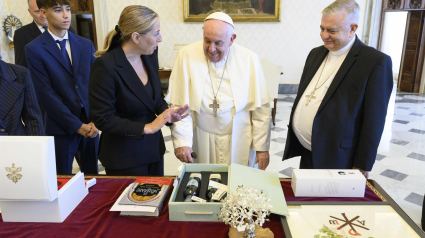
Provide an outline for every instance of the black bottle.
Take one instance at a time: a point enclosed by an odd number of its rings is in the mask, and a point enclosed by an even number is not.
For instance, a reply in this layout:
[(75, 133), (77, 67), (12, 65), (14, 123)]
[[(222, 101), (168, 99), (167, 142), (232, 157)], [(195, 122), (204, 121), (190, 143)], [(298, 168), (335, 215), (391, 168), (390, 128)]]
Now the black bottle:
[(191, 197), (199, 194), (201, 185), (201, 179), (202, 177), (200, 173), (192, 173), (189, 178), (189, 180), (184, 191), (184, 194), (185, 198), (184, 202), (192, 202)]
[[(213, 187), (209, 185), (208, 186), (207, 192), (206, 196), (209, 202), (210, 201), (211, 201), (212, 196), (213, 196), (218, 189), (218, 188)], [(216, 182), (221, 183), (221, 175), (219, 174), (211, 174), (209, 180), (209, 181), (213, 181)]]

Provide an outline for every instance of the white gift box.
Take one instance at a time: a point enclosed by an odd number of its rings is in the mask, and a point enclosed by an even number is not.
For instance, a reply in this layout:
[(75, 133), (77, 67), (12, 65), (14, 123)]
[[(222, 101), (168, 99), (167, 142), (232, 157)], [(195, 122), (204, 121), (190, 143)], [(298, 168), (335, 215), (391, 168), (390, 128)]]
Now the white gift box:
[(311, 169), (294, 169), (292, 173), (292, 180), (291, 184), (295, 197), (364, 197), (366, 184), (366, 179), (360, 171), (356, 169), (350, 170), (333, 170)]
[(84, 176), (81, 172), (76, 175), (69, 181), (58, 191), (57, 186), (56, 163), (55, 156), (54, 137), (28, 136), (4, 136), (0, 138), (0, 204), (3, 222), (63, 222), (88, 193), (84, 181)]

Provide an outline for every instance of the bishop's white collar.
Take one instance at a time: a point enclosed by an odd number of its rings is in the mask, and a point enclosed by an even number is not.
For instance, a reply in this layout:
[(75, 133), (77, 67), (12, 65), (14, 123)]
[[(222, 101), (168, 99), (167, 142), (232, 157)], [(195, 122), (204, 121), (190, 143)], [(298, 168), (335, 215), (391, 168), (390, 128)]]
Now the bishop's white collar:
[(352, 37), (354, 38), (344, 47), (336, 51), (329, 51), (332, 57), (333, 56), (340, 56), (345, 54), (348, 53), (348, 52), (354, 44), (356, 37)]

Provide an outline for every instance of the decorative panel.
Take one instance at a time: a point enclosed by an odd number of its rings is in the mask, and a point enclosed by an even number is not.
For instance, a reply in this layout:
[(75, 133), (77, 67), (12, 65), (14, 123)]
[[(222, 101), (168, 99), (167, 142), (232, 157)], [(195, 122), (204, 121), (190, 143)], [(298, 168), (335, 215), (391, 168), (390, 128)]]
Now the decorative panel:
[(405, 10), (424, 10), (425, 8), (425, 0), (405, 0)]
[[(384, 6), (383, 4), (384, 10), (403, 10), (404, 8), (404, 4), (405, 0), (388, 0), (384, 0)], [(407, 1), (409, 0), (406, 0)]]

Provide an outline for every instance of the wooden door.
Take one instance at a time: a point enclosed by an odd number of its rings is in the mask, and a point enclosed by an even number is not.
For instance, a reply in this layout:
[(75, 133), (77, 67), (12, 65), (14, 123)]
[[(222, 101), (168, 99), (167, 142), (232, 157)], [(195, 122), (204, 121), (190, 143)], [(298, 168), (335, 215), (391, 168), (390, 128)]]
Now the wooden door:
[(399, 80), (399, 88), (401, 91), (414, 92), (419, 92), (421, 78), (424, 59), (424, 45), (425, 41), (424, 30), (424, 11), (410, 11), (410, 17), (406, 30), (407, 35), (405, 40), (404, 51), (402, 62), (401, 70)]
[(98, 49), (97, 42), (96, 28), (95, 21), (94, 5), (93, 0), (70, 0), (71, 12), (76, 21), (77, 27), (73, 30), (77, 30), (77, 34), (92, 41), (96, 50)]

